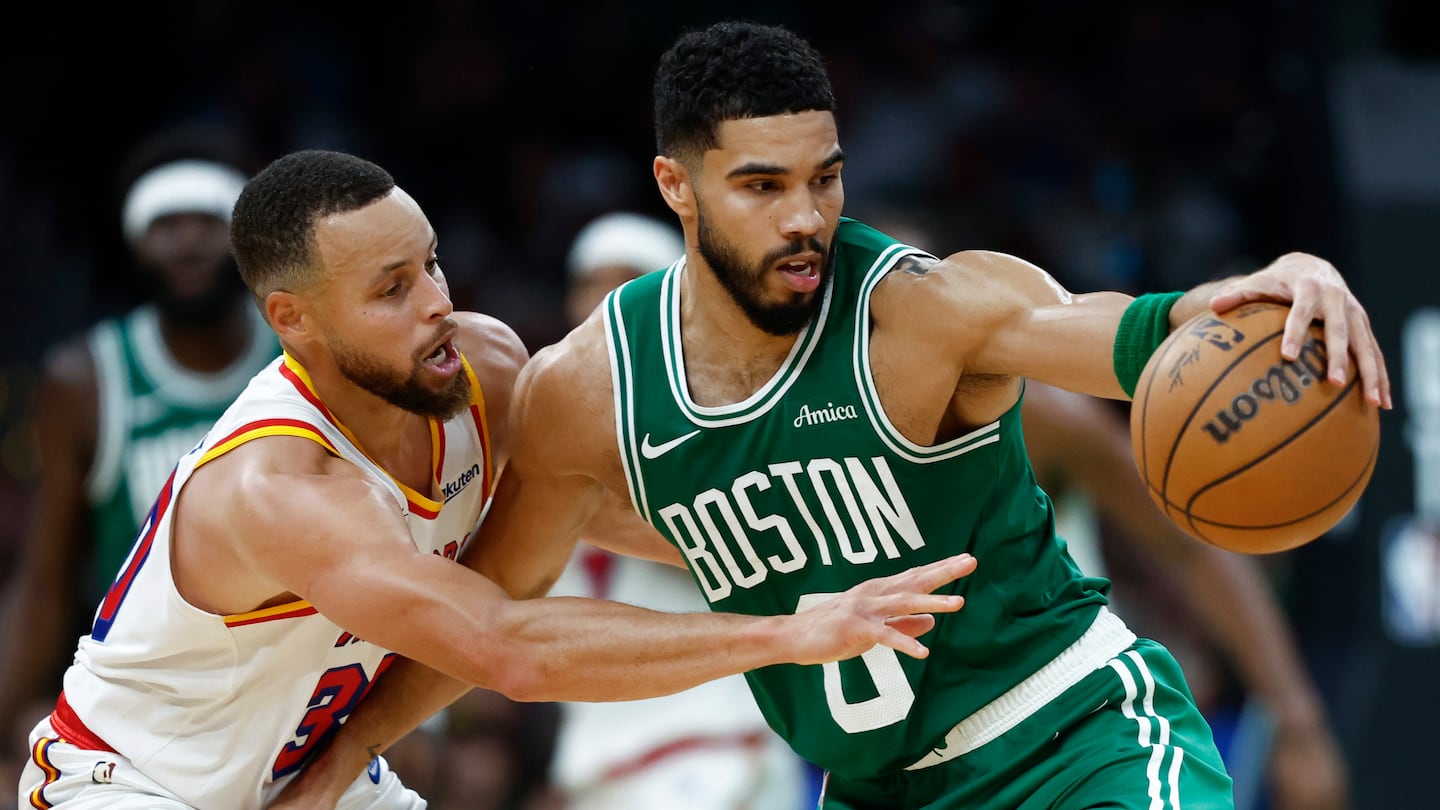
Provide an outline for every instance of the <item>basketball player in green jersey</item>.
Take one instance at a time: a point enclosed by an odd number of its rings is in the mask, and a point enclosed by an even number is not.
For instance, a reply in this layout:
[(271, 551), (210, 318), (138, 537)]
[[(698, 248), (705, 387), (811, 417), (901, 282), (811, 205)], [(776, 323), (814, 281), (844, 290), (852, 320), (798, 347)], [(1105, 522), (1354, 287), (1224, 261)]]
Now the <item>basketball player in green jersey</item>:
[(0, 718), (7, 722), (39, 688), (53, 701), (52, 685), (65, 662), (62, 654), (88, 626), (89, 613), (111, 583), (175, 460), (191, 448), (258, 370), (278, 354), (280, 347), (254, 307), (229, 254), (228, 227), (231, 209), (251, 169), (246, 149), (227, 133), (184, 125), (157, 131), (135, 147), (119, 174), (125, 178), (121, 215), (123, 237), (151, 301), (123, 315), (101, 321), (85, 333), (56, 345), (46, 358), (36, 406), (36, 424), (42, 459), (41, 477), (21, 564), (9, 579), (0, 656)]
[[(941, 261), (843, 216), (842, 160), (829, 79), (810, 45), (781, 28), (725, 23), (684, 35), (662, 58), (656, 78), (657, 186), (684, 226), (688, 255), (667, 271), (629, 282), (562, 342), (537, 354), (520, 377), (511, 416), (515, 446), (481, 536), (466, 561), (515, 594), (542, 595), (563, 565), (579, 532), (609, 499), (622, 499), (664, 535), (714, 609), (759, 614), (802, 612), (856, 583), (968, 549), (979, 567), (952, 590), (967, 597), (964, 611), (937, 619), (924, 660), (906, 661), (883, 649), (831, 666), (769, 666), (746, 675), (769, 723), (804, 757), (829, 769), (823, 808), (1231, 807), (1230, 780), (1176, 663), (1162, 646), (1135, 637), (1105, 606), (1107, 582), (1081, 575), (1055, 535), (1053, 510), (1029, 470), (1018, 417), (1026, 377), (1091, 395), (1126, 398), (1144, 361), (1170, 329), (1197, 315), (1257, 298), (1294, 302), (1281, 351), (1290, 357), (1311, 317), (1324, 320), (1332, 381), (1357, 371), (1370, 404), (1389, 406), (1389, 387), (1380, 352), (1362, 309), (1331, 264), (1293, 253), (1248, 276), (1171, 295), (1071, 294), (1037, 267), (1005, 254), (965, 250)], [(433, 674), (397, 665), (371, 694), (284, 807), (320, 806), (374, 754), (463, 689)], [(630, 552), (664, 557), (656, 547), (635, 545)]]

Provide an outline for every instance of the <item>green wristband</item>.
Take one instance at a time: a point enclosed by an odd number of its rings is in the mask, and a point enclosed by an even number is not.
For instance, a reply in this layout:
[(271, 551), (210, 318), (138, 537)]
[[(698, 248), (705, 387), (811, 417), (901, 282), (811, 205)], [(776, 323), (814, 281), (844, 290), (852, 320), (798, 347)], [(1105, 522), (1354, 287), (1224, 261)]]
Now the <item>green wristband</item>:
[(1138, 297), (1129, 305), (1123, 314), (1116, 333), (1113, 354), (1113, 364), (1117, 380), (1128, 397), (1132, 397), (1140, 375), (1152, 354), (1170, 334), (1169, 314), (1175, 303), (1183, 296), (1183, 292), (1145, 294)]

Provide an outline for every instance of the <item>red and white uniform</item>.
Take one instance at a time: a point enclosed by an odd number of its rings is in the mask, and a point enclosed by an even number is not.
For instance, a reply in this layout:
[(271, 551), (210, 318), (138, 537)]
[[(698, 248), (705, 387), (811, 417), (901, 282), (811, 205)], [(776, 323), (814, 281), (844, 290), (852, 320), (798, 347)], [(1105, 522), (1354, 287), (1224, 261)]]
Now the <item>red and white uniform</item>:
[[(392, 492), (419, 549), (453, 558), (476, 528), (494, 485), (482, 392), (469, 364), (471, 407), (445, 423), (432, 422), (433, 482), (429, 494), (413, 491), (375, 464), (322, 403), (302, 366), (284, 355), (259, 373), (197, 446), (182, 458), (160, 495), (125, 564), (97, 612), (91, 633), (81, 639), (55, 712), (31, 733), (32, 760), (20, 784), (20, 807), (83, 806), (121, 807), (121, 797), (152, 793), (205, 810), (259, 810), (301, 766), (327, 732), (348, 717), (393, 655), (332, 623), (303, 600), (238, 615), (218, 616), (192, 606), (177, 592), (170, 563), (174, 503), (195, 469), (253, 439), (279, 435), (305, 437), (357, 466)], [(424, 807), (379, 763), (352, 788), (354, 807)], [(313, 509), (346, 509), (346, 503), (315, 503)], [(404, 792), (409, 800), (374, 797)]]

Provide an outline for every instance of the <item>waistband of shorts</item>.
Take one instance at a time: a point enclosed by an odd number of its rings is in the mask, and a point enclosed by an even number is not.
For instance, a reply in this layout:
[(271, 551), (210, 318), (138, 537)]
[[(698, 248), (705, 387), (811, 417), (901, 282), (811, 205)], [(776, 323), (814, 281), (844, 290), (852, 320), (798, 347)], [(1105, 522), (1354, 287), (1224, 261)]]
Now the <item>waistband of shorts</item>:
[(999, 737), (1131, 646), (1138, 639), (1121, 619), (1102, 606), (1090, 627), (1072, 644), (1030, 676), (958, 723), (935, 749), (905, 769), (909, 771), (925, 769), (964, 755)]
[(118, 753), (102, 739), (91, 731), (80, 719), (68, 702), (63, 690), (58, 697), (56, 707), (50, 716), (50, 725), (63, 740), (83, 749)]

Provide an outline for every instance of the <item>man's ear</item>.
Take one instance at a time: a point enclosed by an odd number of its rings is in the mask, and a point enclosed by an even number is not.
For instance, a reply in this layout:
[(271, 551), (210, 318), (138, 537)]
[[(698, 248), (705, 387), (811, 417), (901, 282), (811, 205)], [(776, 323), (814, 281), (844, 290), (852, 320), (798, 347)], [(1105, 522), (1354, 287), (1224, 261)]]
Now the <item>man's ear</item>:
[(694, 185), (688, 170), (684, 163), (674, 158), (661, 155), (654, 158), (653, 173), (662, 197), (670, 209), (683, 220), (694, 217), (696, 210)]
[(277, 290), (269, 293), (265, 300), (265, 310), (268, 321), (280, 340), (288, 344), (301, 344), (313, 338), (310, 333), (314, 321), (308, 317), (307, 301), (301, 297), (287, 291)]

